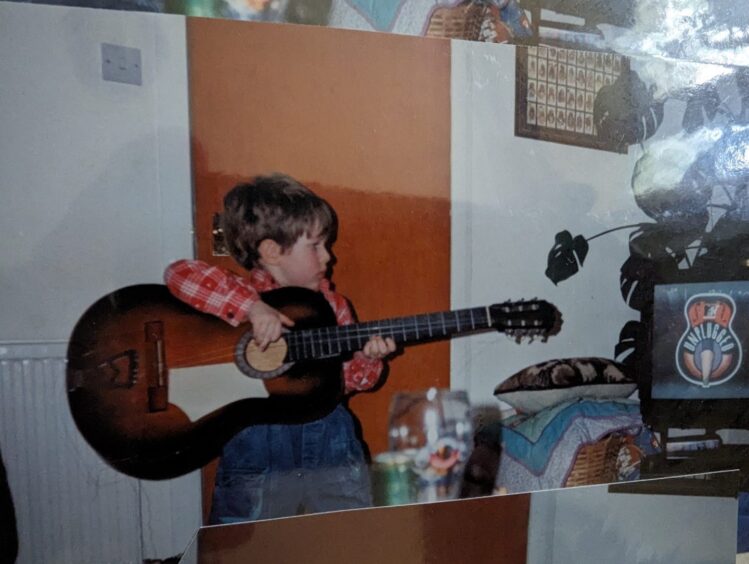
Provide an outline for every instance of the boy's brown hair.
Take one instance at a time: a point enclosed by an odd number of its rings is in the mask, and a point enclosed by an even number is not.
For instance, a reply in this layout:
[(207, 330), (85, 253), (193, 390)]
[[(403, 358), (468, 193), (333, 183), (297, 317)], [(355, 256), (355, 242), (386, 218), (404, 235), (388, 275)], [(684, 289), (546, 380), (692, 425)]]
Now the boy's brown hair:
[(318, 196), (308, 188), (288, 175), (276, 174), (254, 177), (250, 182), (238, 184), (224, 197), (224, 212), (222, 216), (222, 226), (226, 243), (233, 258), (248, 270), (257, 266), (259, 257), (258, 247), (263, 240), (270, 239), (279, 244), (284, 251), (290, 248), (302, 235), (313, 236), (319, 235), (326, 239), (328, 245), (332, 243), (337, 233), (337, 218), (335, 212), (328, 202)]

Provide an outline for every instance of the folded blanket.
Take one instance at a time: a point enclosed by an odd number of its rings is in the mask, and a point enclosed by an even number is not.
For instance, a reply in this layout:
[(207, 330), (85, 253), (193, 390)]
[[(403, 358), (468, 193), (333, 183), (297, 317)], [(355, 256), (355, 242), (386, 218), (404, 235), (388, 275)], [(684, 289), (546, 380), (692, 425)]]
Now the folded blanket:
[[(638, 401), (634, 400), (610, 400), (580, 399), (561, 403), (529, 416), (516, 416), (502, 422), (498, 433), (502, 448), (496, 486), (505, 488), (511, 493), (563, 487), (582, 447), (596, 442), (612, 433), (631, 435), (633, 450), (642, 450), (643, 446), (648, 447), (652, 438), (643, 425)], [(629, 453), (622, 453), (622, 479), (632, 479), (633, 464)]]

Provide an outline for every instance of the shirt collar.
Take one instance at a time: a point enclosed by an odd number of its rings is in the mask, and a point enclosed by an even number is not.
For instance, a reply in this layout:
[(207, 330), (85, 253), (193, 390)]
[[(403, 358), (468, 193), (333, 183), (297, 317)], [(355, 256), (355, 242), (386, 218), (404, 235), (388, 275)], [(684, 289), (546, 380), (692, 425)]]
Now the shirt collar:
[[(269, 272), (261, 268), (253, 268), (250, 272), (250, 280), (253, 287), (260, 293), (281, 287)], [(326, 292), (330, 290), (330, 280), (326, 278), (321, 280), (320, 287), (320, 291)]]

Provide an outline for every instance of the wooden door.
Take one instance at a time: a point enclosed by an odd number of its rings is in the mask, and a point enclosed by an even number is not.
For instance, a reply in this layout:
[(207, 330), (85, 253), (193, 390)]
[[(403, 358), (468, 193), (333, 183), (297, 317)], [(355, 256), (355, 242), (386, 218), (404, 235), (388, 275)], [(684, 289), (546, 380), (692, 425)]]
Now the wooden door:
[[(333, 249), (337, 261), (333, 278), (338, 290), (350, 299), (361, 321), (449, 309), (450, 249), (450, 49), (449, 41), (301, 26), (260, 24), (213, 19), (189, 18), (188, 27), (189, 79), (197, 257), (241, 271), (229, 258), (212, 255), (211, 219), (221, 208), (222, 196), (238, 181), (261, 173), (282, 172), (292, 175), (326, 198), (335, 207), (340, 221), (339, 237)], [(395, 390), (449, 387), (449, 343), (412, 346), (390, 362), (387, 380), (375, 393), (359, 394), (349, 404), (362, 423), (363, 436), (373, 455), (387, 449), (386, 423), (390, 399)]]

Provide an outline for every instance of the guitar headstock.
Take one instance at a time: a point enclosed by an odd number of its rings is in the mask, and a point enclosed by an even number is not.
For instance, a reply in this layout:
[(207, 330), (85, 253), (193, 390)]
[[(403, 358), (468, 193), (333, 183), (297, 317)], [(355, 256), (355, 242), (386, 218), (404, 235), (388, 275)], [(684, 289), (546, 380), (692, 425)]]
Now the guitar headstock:
[(518, 342), (527, 338), (532, 342), (536, 337), (545, 342), (548, 337), (556, 334), (560, 331), (562, 322), (562, 315), (554, 305), (544, 300), (532, 299), (533, 300), (509, 301), (489, 306), (492, 326), (499, 331), (507, 334), (512, 337)]

